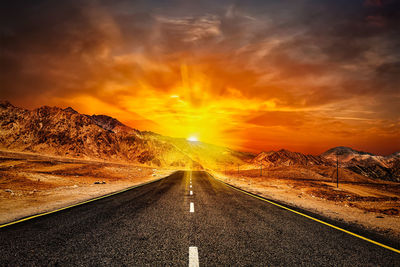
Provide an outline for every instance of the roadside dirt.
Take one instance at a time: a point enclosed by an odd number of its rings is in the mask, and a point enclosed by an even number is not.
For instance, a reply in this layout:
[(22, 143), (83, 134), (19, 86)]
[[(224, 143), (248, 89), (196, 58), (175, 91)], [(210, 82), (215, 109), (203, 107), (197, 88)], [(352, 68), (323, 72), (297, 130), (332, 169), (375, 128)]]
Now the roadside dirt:
[(286, 176), (284, 170), (280, 169), (278, 174), (274, 175), (274, 171), (270, 171), (267, 176), (260, 176), (260, 170), (248, 170), (238, 174), (236, 171), (230, 171), (223, 173), (212, 173), (218, 178), (230, 184), (259, 195), (272, 199), (338, 220), (360, 225), (366, 228), (389, 237), (396, 240), (400, 240), (400, 183), (369, 179), (365, 178), (360, 181), (351, 177), (340, 179), (339, 188), (336, 188), (336, 183), (329, 178), (306, 176), (300, 175), (299, 179), (292, 174), (297, 172), (294, 167), (290, 167)]
[(12, 221), (23, 217), (56, 209), (84, 201), (92, 198), (121, 190), (128, 187), (164, 177), (173, 172), (172, 170), (158, 170), (147, 167), (124, 164), (83, 160), (66, 159), (29, 154), (4, 152), (0, 152), (0, 224)]

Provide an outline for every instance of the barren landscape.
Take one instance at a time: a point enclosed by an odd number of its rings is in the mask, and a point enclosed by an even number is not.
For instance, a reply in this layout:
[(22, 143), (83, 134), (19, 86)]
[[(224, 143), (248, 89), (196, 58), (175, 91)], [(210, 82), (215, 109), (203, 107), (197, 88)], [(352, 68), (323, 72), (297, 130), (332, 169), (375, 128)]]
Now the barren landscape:
[(0, 266), (376, 266), (400, 266), (400, 0), (319, 1), (315, 0), (261, 1), (192, 1), (66, 0), (60, 1), (38, 0), (34, 1), (2, 1), (0, 38)]
[[(136, 130), (123, 124), (116, 119), (105, 115), (90, 115), (80, 114), (71, 108), (43, 107), (33, 110), (28, 110), (16, 107), (3, 100), (0, 104), (0, 114), (2, 131), (0, 131), (0, 222), (4, 223), (26, 216), (52, 210), (149, 181), (161, 178), (179, 169), (206, 170), (233, 185), (263, 196), (337, 219), (360, 225), (396, 239), (400, 241), (400, 171), (400, 152), (382, 156), (360, 151), (347, 147), (334, 147), (319, 155), (311, 155), (282, 149), (278, 151), (263, 151), (258, 154), (238, 151), (201, 142), (169, 137), (150, 132)], [(337, 163), (340, 164), (339, 172), (340, 184), (336, 189)]]
[(0, 151), (0, 223), (6, 223), (30, 215), (50, 211), (123, 189), (167, 176), (174, 171), (154, 169), (149, 167), (128, 164), (72, 159), (57, 157), (42, 156), (33, 154)]
[[(336, 219), (363, 226), (373, 231), (396, 240), (400, 240), (400, 184), (395, 182), (373, 179), (354, 174), (343, 168), (339, 168), (339, 188), (336, 188), (335, 167), (315, 167), (306, 169), (296, 166), (282, 166), (278, 167), (264, 167), (261, 174), (260, 169), (216, 171), (208, 170), (216, 177), (230, 184), (259, 195)], [(46, 156), (30, 153), (0, 151), (0, 203), (0, 223), (6, 223), (26, 216), (53, 210), (143, 183), (164, 177), (175, 171), (170, 169), (157, 169), (142, 165)], [(317, 175), (316, 172), (326, 175)]]

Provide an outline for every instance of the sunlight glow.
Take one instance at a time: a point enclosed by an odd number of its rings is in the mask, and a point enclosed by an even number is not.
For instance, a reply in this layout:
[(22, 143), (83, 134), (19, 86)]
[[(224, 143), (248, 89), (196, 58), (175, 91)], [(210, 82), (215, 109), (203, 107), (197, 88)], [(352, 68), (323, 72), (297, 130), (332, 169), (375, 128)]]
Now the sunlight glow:
[(191, 136), (187, 138), (187, 141), (194, 142), (198, 142), (198, 138), (194, 136)]

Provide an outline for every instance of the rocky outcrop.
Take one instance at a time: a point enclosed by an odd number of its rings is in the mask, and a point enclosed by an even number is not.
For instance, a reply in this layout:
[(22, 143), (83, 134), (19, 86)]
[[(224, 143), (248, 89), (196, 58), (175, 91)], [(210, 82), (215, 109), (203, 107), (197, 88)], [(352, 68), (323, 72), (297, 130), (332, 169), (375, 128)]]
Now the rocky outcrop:
[(322, 154), (317, 156), (311, 155), (306, 155), (299, 152), (294, 152), (284, 149), (277, 151), (262, 152), (255, 157), (251, 162), (256, 168), (261, 165), (264, 167), (283, 167), (287, 166), (300, 167), (304, 169), (309, 169), (313, 166), (335, 167), (337, 159), (340, 167), (359, 175), (370, 178), (388, 180), (398, 182), (400, 182), (400, 153), (398, 152), (388, 156), (380, 156), (365, 152), (355, 150), (348, 147), (336, 147), (330, 149)]
[(400, 182), (400, 152), (387, 156), (379, 156), (345, 147), (339, 147), (333, 148), (318, 156), (304, 154), (283, 149), (278, 151), (261, 152), (257, 155), (236, 151), (226, 148), (200, 142), (189, 142), (185, 139), (173, 138), (146, 131), (140, 131), (127, 126), (116, 119), (105, 115), (89, 115), (81, 114), (70, 107), (64, 109), (56, 107), (45, 106), (34, 110), (28, 110), (16, 107), (6, 101), (0, 101), (0, 148), (15, 151), (30, 152), (67, 157), (108, 160), (131, 162), (153, 166), (162, 167), (209, 169), (223, 169), (230, 166), (235, 167), (239, 165), (243, 168), (274, 167), (296, 166), (305, 169), (322, 169), (317, 166), (328, 167), (334, 171), (337, 157), (341, 167), (353, 173), (371, 178), (383, 179)]
[(321, 156), (333, 163), (338, 159), (340, 166), (341, 166), (356, 173), (367, 177), (388, 180), (400, 182), (400, 153), (398, 152), (388, 156), (383, 156), (375, 155), (370, 153), (359, 151), (353, 149), (348, 147), (335, 147), (323, 153)]
[(284, 149), (280, 149), (282, 150), (276, 151), (262, 152), (255, 157), (252, 162), (255, 164), (261, 164), (264, 166), (275, 166), (273, 167), (282, 166), (302, 166), (325, 165), (330, 165), (330, 163), (322, 157), (320, 156), (306, 155), (299, 152), (294, 152)]

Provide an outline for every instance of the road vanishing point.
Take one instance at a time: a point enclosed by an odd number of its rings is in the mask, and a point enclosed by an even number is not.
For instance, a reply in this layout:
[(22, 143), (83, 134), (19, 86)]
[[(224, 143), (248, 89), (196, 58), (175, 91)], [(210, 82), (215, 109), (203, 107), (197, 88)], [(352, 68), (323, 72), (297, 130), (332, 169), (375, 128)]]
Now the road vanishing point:
[(380, 243), (376, 244), (364, 239), (297, 213), (235, 189), (215, 179), (205, 171), (179, 171), (163, 179), (107, 197), (0, 228), (0, 266), (209, 266), (400, 266), (400, 255), (397, 246), (392, 244), (389, 249)]

